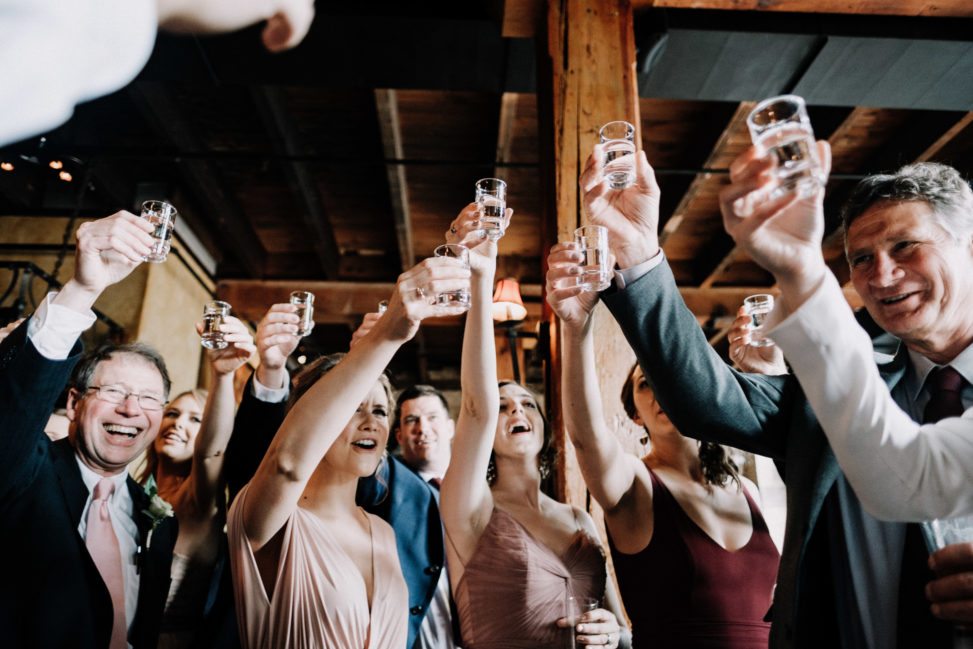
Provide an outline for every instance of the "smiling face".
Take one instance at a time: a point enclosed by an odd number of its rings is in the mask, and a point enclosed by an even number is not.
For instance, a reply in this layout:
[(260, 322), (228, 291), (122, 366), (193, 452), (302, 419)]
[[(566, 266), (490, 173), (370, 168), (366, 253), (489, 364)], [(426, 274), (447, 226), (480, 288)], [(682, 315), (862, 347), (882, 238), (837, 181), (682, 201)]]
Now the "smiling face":
[(973, 287), (973, 241), (955, 241), (931, 216), (931, 207), (923, 201), (885, 202), (875, 204), (849, 226), (847, 237), (847, 251), (852, 281), (870, 314), (883, 329), (901, 339), (908, 345), (923, 348), (943, 349), (961, 343), (960, 349), (966, 346), (973, 334), (973, 318), (966, 303)]
[(448, 466), (451, 454), (451, 445), (454, 434), (454, 423), (438, 396), (427, 395), (400, 402), (400, 425), (396, 433), (396, 439), (400, 447), (403, 461), (414, 470), (443, 474)]
[[(69, 434), (80, 460), (98, 474), (104, 476), (115, 475), (121, 472), (153, 442), (159, 430), (163, 411), (144, 411), (135, 396), (129, 396), (117, 404), (100, 399), (96, 390), (89, 389), (84, 394), (72, 389), (68, 400), (67, 415), (71, 422)], [(116, 386), (126, 393), (155, 396), (162, 402), (165, 394), (162, 376), (157, 368), (143, 357), (129, 353), (116, 353), (111, 358), (102, 361), (95, 367), (89, 387)]]
[(196, 438), (199, 433), (203, 410), (203, 406), (192, 393), (184, 393), (178, 397), (165, 408), (159, 434), (154, 443), (154, 449), (159, 456), (163, 456), (176, 463), (191, 461)]
[(351, 473), (359, 477), (366, 477), (374, 474), (378, 466), (387, 443), (389, 431), (389, 416), (390, 406), (388, 392), (381, 382), (376, 382), (366, 399), (362, 402), (338, 438), (325, 455), (324, 462), (333, 469)]
[(545, 426), (543, 418), (535, 398), (524, 387), (511, 383), (499, 387), (500, 407), (493, 450), (498, 457), (537, 457), (544, 445)]

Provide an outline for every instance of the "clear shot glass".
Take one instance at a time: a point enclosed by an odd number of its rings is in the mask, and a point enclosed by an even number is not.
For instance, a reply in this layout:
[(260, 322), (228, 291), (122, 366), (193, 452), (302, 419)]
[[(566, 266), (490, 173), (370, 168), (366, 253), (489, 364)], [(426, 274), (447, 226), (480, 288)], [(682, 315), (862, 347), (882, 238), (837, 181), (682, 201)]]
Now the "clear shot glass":
[(603, 290), (609, 286), (613, 275), (609, 262), (608, 231), (604, 226), (588, 225), (576, 229), (574, 235), (579, 252), (583, 253), (583, 258), (580, 263), (583, 272), (577, 277), (577, 283), (584, 291), (597, 292)]
[[(469, 289), (458, 289), (437, 294), (434, 298), (434, 303), (441, 306), (460, 309), (464, 310), (469, 308), (471, 304), (471, 295)], [(434, 252), (435, 257), (446, 257), (459, 259), (468, 269), (470, 266), (470, 261), (469, 257), (470, 253), (468, 248), (459, 244), (444, 244), (437, 247)]]
[(743, 302), (745, 313), (751, 317), (751, 323), (750, 330), (751, 338), (750, 345), (757, 347), (766, 347), (774, 345), (773, 341), (765, 337), (763, 329), (767, 315), (772, 311), (774, 304), (774, 296), (769, 294), (757, 294), (746, 297)]
[(506, 210), (506, 197), (507, 185), (505, 181), (495, 178), (482, 178), (475, 183), (475, 199), (479, 212), (479, 219), (480, 227), (488, 238), (493, 241), (499, 240), (505, 234), (504, 223), (504, 217)]
[(297, 309), (296, 314), (299, 318), (297, 335), (303, 337), (309, 335), (312, 331), (314, 327), (314, 308), (313, 306), (315, 297), (313, 293), (305, 291), (295, 291), (290, 294), (290, 304), (294, 305)]
[(212, 301), (205, 304), (203, 312), (204, 324), (203, 331), (201, 335), (201, 343), (204, 348), (216, 350), (226, 348), (229, 344), (224, 340), (224, 335), (220, 328), (225, 319), (230, 313), (231, 307), (229, 303), (222, 301)]
[(748, 116), (747, 122), (752, 141), (761, 153), (773, 157), (777, 164), (778, 185), (771, 194), (771, 200), (795, 192), (802, 197), (812, 196), (823, 184), (823, 176), (812, 129), (803, 98), (795, 95), (784, 95), (766, 99), (759, 103)]
[(599, 131), (600, 142), (604, 147), (604, 158), (603, 175), (608, 181), (612, 189), (624, 189), (633, 185), (635, 180), (635, 126), (625, 121), (614, 121), (606, 124)]
[(141, 209), (141, 217), (151, 223), (155, 227), (152, 235), (155, 241), (151, 252), (143, 258), (145, 262), (159, 263), (165, 261), (171, 248), (171, 240), (178, 212), (172, 205), (167, 202), (159, 200), (151, 200), (143, 202)]

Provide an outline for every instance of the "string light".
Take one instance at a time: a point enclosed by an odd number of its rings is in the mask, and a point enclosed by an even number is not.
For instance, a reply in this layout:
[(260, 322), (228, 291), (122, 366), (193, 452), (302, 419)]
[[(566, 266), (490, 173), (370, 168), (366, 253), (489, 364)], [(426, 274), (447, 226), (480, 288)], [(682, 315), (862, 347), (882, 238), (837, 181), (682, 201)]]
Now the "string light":
[(71, 182), (73, 179), (73, 177), (69, 172), (61, 170), (58, 175), (61, 180), (67, 182)]
[(63, 169), (63, 162), (59, 160), (52, 160), (49, 164), (50, 168), (55, 170), (59, 170)]
[(7, 161), (2, 161), (4, 162), (0, 162), (0, 169), (1, 169), (8, 172), (13, 171), (15, 168), (13, 164), (12, 163)]

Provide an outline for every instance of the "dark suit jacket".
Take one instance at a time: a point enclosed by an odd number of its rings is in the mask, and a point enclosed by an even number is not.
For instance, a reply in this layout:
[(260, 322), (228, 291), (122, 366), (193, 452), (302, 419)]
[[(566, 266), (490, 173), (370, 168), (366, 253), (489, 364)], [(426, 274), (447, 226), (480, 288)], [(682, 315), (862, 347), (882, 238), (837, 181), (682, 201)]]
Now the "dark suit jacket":
[[(666, 262), (620, 291), (610, 288), (601, 297), (622, 328), (644, 371), (652, 378), (658, 400), (674, 424), (687, 436), (726, 444), (776, 459), (787, 486), (787, 523), (772, 613), (771, 647), (838, 647), (837, 613), (832, 580), (831, 535), (843, 542), (838, 528), (829, 527), (828, 516), (821, 516), (825, 501), (841, 471), (795, 376), (756, 376), (739, 372), (726, 365), (709, 345), (693, 314), (686, 308)], [(904, 348), (879, 369), (890, 388), (904, 377), (908, 359)]]
[[(26, 322), (0, 348), (0, 540), (0, 554), (8, 566), (0, 583), (0, 642), (5, 647), (68, 647), (101, 648), (109, 645), (113, 617), (110, 595), (77, 530), (88, 495), (69, 440), (51, 443), (42, 430), (80, 354), (80, 344), (65, 361), (51, 361), (41, 356), (26, 337)], [(171, 557), (177, 530), (174, 518), (158, 524), (146, 549), (153, 520), (141, 511), (148, 507), (148, 497), (130, 477), (128, 481), (141, 541), (138, 608), (128, 641), (138, 648), (155, 647), (168, 588)]]
[[(408, 588), (410, 609), (408, 647), (415, 645), (419, 628), (433, 596), (444, 564), (444, 553), (442, 529), (438, 506), (438, 493), (398, 459), (392, 457), (376, 478), (361, 479), (356, 500), (366, 510), (386, 520), (394, 528), (401, 567)], [(260, 401), (253, 396), (251, 376), (236, 416), (233, 435), (227, 449), (225, 474), (232, 499), (253, 476), (286, 414), (286, 403), (272, 404)]]

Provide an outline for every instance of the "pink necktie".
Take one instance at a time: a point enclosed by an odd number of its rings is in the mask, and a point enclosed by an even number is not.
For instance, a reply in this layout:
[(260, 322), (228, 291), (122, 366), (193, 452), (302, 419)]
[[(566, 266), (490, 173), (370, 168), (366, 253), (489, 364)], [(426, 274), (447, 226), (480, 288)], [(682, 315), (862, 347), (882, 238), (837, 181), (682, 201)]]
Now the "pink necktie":
[(125, 606), (125, 593), (121, 557), (118, 540), (112, 525), (109, 506), (109, 501), (114, 491), (114, 483), (108, 478), (102, 478), (95, 487), (87, 518), (86, 546), (111, 595), (114, 614), (110, 649), (127, 649), (127, 628)]

